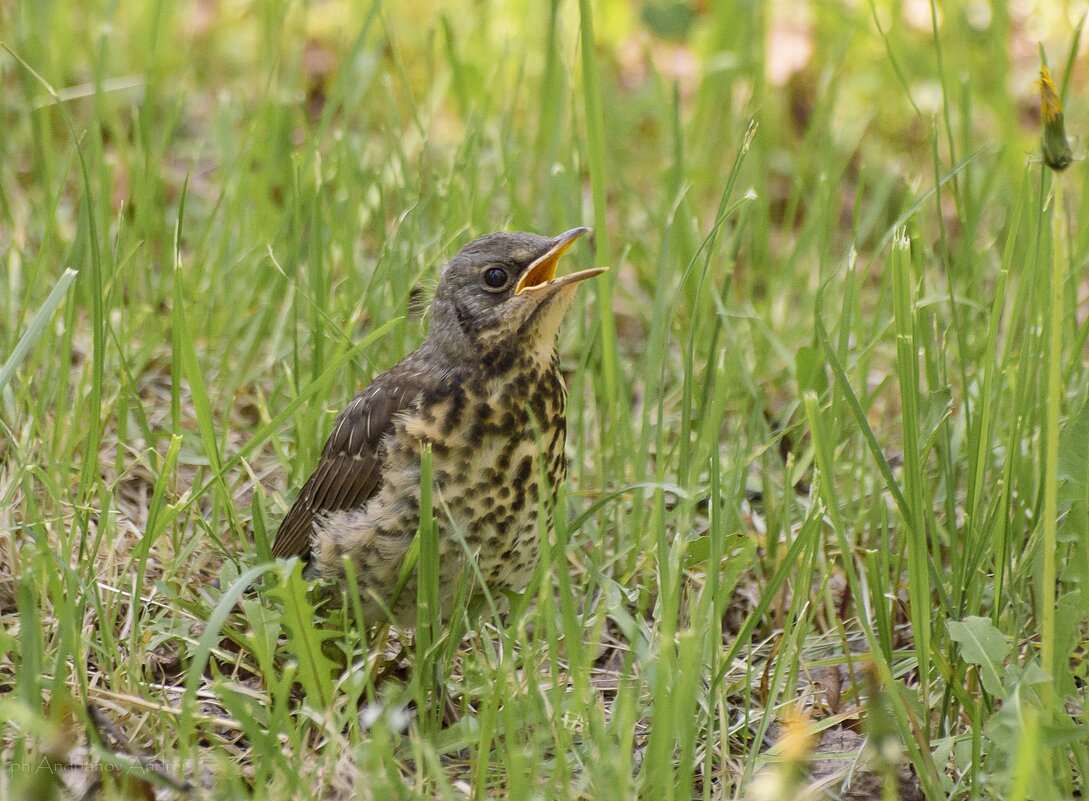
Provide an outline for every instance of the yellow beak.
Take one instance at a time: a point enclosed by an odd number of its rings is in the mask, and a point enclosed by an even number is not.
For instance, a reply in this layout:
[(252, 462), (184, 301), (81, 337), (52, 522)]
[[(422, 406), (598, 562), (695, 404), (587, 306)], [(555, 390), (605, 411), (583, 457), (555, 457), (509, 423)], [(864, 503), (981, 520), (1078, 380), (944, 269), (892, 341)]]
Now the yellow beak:
[(577, 239), (590, 232), (591, 228), (579, 227), (570, 230), (554, 238), (548, 251), (533, 262), (521, 277), (515, 287), (514, 294), (519, 295), (545, 291), (552, 291), (560, 287), (590, 278), (607, 271), (607, 268), (594, 268), (555, 278), (559, 260)]

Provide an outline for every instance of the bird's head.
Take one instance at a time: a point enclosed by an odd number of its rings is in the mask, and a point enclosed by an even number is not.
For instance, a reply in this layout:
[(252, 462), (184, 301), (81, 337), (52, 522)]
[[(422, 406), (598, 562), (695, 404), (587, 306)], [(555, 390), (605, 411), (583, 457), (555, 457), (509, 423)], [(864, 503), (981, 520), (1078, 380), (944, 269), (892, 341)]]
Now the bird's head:
[(531, 351), (549, 355), (553, 352), (560, 324), (573, 298), (577, 283), (606, 271), (595, 268), (560, 276), (556, 275), (559, 258), (589, 229), (581, 226), (552, 238), (517, 232), (489, 234), (466, 244), (443, 269), (432, 307), (433, 314), (428, 341), (453, 358), (487, 362)]

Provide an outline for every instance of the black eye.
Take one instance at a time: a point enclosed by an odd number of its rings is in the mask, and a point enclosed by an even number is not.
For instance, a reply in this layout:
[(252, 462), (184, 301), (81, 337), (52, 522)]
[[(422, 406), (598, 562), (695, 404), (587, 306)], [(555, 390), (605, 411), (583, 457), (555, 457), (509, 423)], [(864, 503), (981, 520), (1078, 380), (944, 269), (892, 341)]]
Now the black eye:
[(484, 281), (487, 286), (493, 289), (499, 289), (505, 286), (509, 279), (506, 271), (497, 267), (493, 267), (486, 270), (484, 274)]

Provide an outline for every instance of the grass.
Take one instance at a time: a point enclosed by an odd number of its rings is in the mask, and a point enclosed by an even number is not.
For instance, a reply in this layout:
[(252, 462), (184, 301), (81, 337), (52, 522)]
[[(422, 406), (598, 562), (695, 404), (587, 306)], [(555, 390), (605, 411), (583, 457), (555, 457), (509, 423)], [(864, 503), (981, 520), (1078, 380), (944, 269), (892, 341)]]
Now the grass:
[[(1089, 433), (1083, 164), (1053, 177), (1038, 160), (1037, 35), (1067, 91), (1067, 124), (1085, 136), (1084, 62), (1074, 20), (1048, 6), (942, 4), (564, 3), (505, 5), (361, 2), (127, 3), (15, 0), (0, 7), (0, 265), (0, 797), (76, 798), (97, 780), (104, 797), (289, 798), (805, 798), (848, 780), (859, 798), (1066, 799), (1083, 795), (1089, 760), (1086, 696), (1089, 565)], [(572, 251), (570, 266), (614, 268), (583, 290), (560, 343), (569, 387), (569, 477), (535, 583), (502, 614), (488, 598), (479, 618), (436, 627), (424, 604), (412, 657), (397, 656), (409, 636), (363, 626), (358, 605), (316, 611), (297, 570), (268, 562), (269, 540), (344, 402), (423, 338), (423, 308), (441, 262), (472, 236), (503, 228), (555, 232), (593, 223), (596, 249)], [(425, 525), (416, 569), (433, 577), (437, 544)]]

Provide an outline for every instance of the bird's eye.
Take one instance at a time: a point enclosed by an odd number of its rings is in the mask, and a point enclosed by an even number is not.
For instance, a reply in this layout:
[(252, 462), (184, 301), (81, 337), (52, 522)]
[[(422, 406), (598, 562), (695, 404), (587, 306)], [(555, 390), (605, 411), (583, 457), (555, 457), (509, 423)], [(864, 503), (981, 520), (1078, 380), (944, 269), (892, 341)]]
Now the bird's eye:
[(509, 279), (506, 271), (497, 267), (491, 267), (484, 272), (484, 281), (487, 286), (492, 289), (501, 289), (507, 284)]

